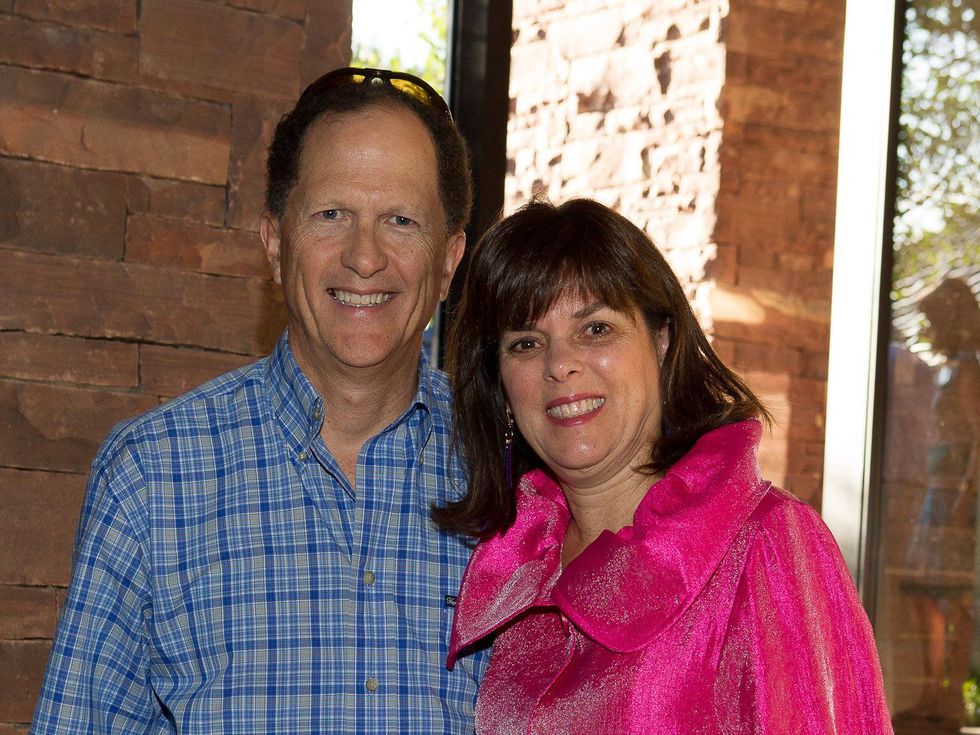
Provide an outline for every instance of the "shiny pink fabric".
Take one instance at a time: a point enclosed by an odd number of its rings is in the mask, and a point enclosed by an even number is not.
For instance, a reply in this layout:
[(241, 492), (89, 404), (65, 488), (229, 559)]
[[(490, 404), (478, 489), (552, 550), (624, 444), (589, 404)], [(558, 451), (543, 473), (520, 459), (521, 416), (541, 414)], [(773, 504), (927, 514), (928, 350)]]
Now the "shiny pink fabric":
[(872, 631), (833, 537), (813, 509), (759, 479), (756, 454), (760, 425), (750, 420), (708, 433), (650, 489), (635, 513), (634, 524), (615, 533), (605, 532), (562, 571), (559, 552), (570, 516), (559, 485), (539, 470), (522, 477), (517, 498), (517, 522), (506, 532), (478, 545), (466, 571), (457, 604), (449, 658), (450, 667), (462, 650), (496, 633), (491, 661), (479, 694), (477, 733), (604, 734), (829, 733), (870, 735), (892, 733)]

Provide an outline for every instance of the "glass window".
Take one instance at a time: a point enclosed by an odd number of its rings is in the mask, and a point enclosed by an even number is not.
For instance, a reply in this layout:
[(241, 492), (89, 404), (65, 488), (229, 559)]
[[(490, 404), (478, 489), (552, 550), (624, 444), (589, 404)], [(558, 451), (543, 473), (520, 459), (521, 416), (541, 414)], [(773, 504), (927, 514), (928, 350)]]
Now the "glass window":
[(980, 40), (980, 0), (910, 0), (905, 11), (891, 262), (890, 328), (878, 527), (880, 543), (876, 576), (875, 625), (897, 733), (980, 732), (980, 697), (975, 684), (980, 664), (980, 618), (976, 609), (980, 546), (977, 542), (977, 492), (980, 485), (980, 303)]

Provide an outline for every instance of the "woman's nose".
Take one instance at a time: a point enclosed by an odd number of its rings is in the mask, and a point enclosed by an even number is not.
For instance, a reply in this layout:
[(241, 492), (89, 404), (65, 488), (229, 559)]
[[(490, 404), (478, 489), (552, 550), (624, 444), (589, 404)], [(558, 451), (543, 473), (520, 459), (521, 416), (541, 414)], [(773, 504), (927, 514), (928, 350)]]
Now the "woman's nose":
[(563, 382), (582, 371), (582, 363), (574, 347), (563, 343), (553, 343), (547, 348), (545, 367), (545, 378), (557, 382)]

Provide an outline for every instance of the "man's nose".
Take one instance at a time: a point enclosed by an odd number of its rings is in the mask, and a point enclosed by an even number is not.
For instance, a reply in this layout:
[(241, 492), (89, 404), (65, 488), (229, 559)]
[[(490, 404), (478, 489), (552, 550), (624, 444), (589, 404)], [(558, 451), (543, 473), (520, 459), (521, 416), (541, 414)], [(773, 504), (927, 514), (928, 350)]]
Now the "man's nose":
[(355, 271), (361, 278), (368, 278), (386, 267), (387, 263), (387, 255), (376, 228), (373, 223), (366, 222), (357, 226), (352, 235), (352, 239), (348, 247), (344, 250), (341, 261), (343, 266)]

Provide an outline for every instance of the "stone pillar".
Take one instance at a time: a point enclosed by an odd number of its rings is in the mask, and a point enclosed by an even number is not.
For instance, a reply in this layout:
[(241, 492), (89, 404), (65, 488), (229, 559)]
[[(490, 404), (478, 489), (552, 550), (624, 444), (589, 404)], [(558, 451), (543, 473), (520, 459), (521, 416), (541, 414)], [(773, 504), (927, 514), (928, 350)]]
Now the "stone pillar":
[(511, 115), (508, 131), (507, 210), (512, 210), (538, 192), (556, 201), (588, 195), (612, 206), (643, 228), (667, 255), (721, 357), (744, 376), (774, 410), (779, 424), (762, 446), (763, 469), (769, 477), (819, 506), (829, 309), (843, 23), (843, 0), (757, 0), (729, 5), (728, 0), (664, 0), (657, 2), (574, 0), (516, 0), (514, 8), (515, 39), (511, 68)]
[(71, 545), (90, 461), (112, 425), (268, 351), (285, 322), (281, 298), (269, 278), (256, 229), (263, 202), (265, 149), (273, 126), (309, 80), (349, 60), (351, 0), (77, 0), (0, 0), (0, 351), (0, 662), (0, 732), (20, 732), (30, 718), (70, 570)]

